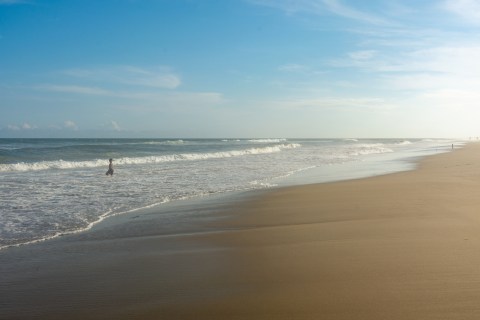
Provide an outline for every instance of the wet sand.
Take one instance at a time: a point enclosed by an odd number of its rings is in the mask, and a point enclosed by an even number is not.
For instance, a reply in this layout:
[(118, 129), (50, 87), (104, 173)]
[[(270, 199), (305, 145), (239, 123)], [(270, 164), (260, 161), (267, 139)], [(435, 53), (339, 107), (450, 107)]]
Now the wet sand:
[(128, 216), (111, 225), (83, 234), (34, 245), (0, 251), (0, 319), (46, 318), (99, 319), (446, 319), (480, 319), (480, 165), (480, 144), (472, 143), (462, 149), (422, 159), (417, 170), (358, 180), (286, 188), (256, 193), (250, 200), (213, 213), (221, 219), (204, 219), (196, 232), (156, 234), (156, 225), (161, 224), (162, 215)]

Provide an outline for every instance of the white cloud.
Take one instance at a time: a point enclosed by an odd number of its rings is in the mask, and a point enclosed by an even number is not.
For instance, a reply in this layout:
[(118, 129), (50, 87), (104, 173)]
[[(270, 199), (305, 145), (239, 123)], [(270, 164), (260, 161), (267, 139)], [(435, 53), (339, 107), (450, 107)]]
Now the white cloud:
[[(456, 92), (468, 90), (476, 92), (480, 86), (480, 61), (477, 59), (480, 54), (480, 46), (474, 45), (457, 46), (459, 47), (446, 46), (434, 47), (427, 49), (414, 51), (405, 56), (405, 60), (397, 66), (399, 73), (392, 73), (382, 76), (392, 88), (399, 90), (423, 90), (426, 92), (442, 90), (450, 90), (450, 92)], [(461, 101), (465, 101), (463, 94)]]
[[(346, 54), (346, 58), (333, 60), (329, 63), (333, 67), (341, 68), (345, 67), (362, 69), (368, 72), (372, 75), (376, 74), (398, 79), (405, 79), (408, 83), (408, 87), (414, 86), (419, 83), (432, 83), (432, 79), (440, 79), (443, 84), (448, 78), (452, 79), (452, 85), (462, 78), (462, 83), (473, 81), (477, 84), (480, 72), (480, 45), (475, 44), (458, 42), (455, 45), (451, 44), (429, 47), (421, 49), (406, 49), (402, 52), (390, 53), (370, 50), (350, 52)], [(411, 81), (415, 79), (420, 81)]]
[[(102, 107), (108, 107), (129, 110), (159, 110), (164, 109), (189, 110), (217, 105), (225, 101), (221, 93), (213, 92), (183, 92), (175, 89), (181, 84), (180, 78), (166, 67), (146, 69), (129, 66), (92, 69), (71, 69), (61, 72), (69, 77), (68, 81), (76, 81), (83, 85), (73, 84), (43, 84), (33, 87), (34, 89), (48, 92), (92, 96), (103, 96)], [(116, 130), (120, 128), (116, 122), (107, 124)], [(70, 101), (78, 101), (72, 97)], [(128, 86), (118, 86), (123, 84)]]
[(348, 53), (348, 55), (351, 59), (356, 60), (367, 60), (371, 59), (375, 56), (376, 52), (375, 50), (363, 50), (361, 51), (357, 51)]
[(390, 24), (388, 21), (380, 17), (364, 12), (357, 10), (352, 7), (344, 5), (340, 0), (324, 0), (322, 1), (328, 9), (328, 10), (340, 16), (376, 25), (383, 25)]
[(7, 129), (10, 130), (14, 131), (27, 130), (32, 130), (37, 128), (37, 126), (29, 124), (29, 123), (26, 122), (20, 125), (13, 125), (11, 124), (7, 125)]
[(194, 92), (192, 93), (178, 93), (165, 95), (162, 97), (162, 101), (169, 103), (173, 106), (177, 105), (182, 106), (202, 106), (206, 105), (210, 106), (215, 105), (221, 103), (225, 101), (222, 94), (213, 92), (200, 92), (196, 93)]
[(34, 88), (41, 90), (57, 92), (72, 93), (76, 94), (99, 95), (111, 95), (112, 93), (110, 91), (95, 87), (89, 87), (73, 85), (62, 85), (46, 84), (44, 85), (37, 86)]
[(250, 0), (251, 3), (258, 5), (265, 6), (281, 10), (288, 14), (292, 14), (300, 12), (318, 15), (324, 15), (327, 13), (331, 13), (345, 18), (376, 25), (385, 25), (390, 24), (390, 22), (376, 15), (356, 9), (351, 6), (346, 5), (339, 0), (299, 0), (295, 1), (289, 0)]
[(332, 67), (341, 68), (356, 68), (365, 70), (373, 73), (378, 72), (393, 72), (404, 71), (405, 66), (403, 60), (398, 58), (398, 55), (385, 55), (373, 50), (366, 50), (362, 51), (357, 51), (346, 53), (344, 58), (333, 59), (327, 63)]
[(447, 105), (453, 108), (457, 108), (461, 105), (474, 105), (475, 107), (478, 105), (478, 101), (480, 101), (480, 93), (466, 90), (456, 89), (444, 89), (440, 90), (437, 90), (424, 93), (422, 97), (439, 101), (443, 101)]
[(75, 122), (71, 121), (72, 120), (68, 120), (64, 122), (64, 127), (69, 129), (76, 130), (74, 131), (78, 130), (78, 127)]
[(71, 69), (63, 71), (62, 73), (71, 77), (88, 80), (94, 82), (101, 82), (106, 85), (113, 84), (123, 84), (144, 87), (148, 87), (168, 89), (175, 89), (181, 85), (181, 81), (180, 76), (171, 71), (170, 68), (164, 67), (159, 67), (147, 69), (133, 66), (117, 66), (113, 67), (108, 67), (93, 69)]
[(480, 25), (480, 2), (477, 0), (444, 0), (443, 7), (450, 12), (473, 24)]
[(126, 99), (122, 102), (115, 105), (116, 108), (133, 111), (144, 111), (167, 110), (178, 112), (191, 111), (206, 108), (213, 107), (225, 102), (222, 94), (213, 92), (169, 92), (165, 93), (145, 93), (131, 94), (128, 102)]
[(121, 131), (121, 129), (117, 122), (113, 120), (111, 120), (110, 123), (111, 128), (115, 131)]
[(298, 64), (286, 64), (281, 66), (280, 67), (279, 65), (278, 70), (285, 72), (301, 73), (304, 72), (308, 71), (310, 68), (306, 66)]
[(441, 72), (466, 76), (477, 76), (480, 72), (480, 62), (478, 58), (480, 54), (480, 46), (475, 44), (460, 44), (460, 43), (454, 46), (449, 45), (429, 48), (428, 49), (415, 51), (410, 54), (411, 59), (410, 64), (411, 67), (418, 70), (426, 70), (434, 72)]
[(34, 126), (33, 126), (28, 123), (23, 123), (21, 128), (25, 130), (30, 130), (34, 128)]
[(161, 91), (153, 90), (147, 91), (143, 90), (139, 91), (137, 90), (111, 91), (93, 87), (76, 86), (66, 85), (55, 85), (50, 84), (46, 85), (41, 85), (34, 87), (38, 90), (63, 93), (78, 94), (97, 96), (103, 96), (107, 98), (101, 105), (109, 107), (130, 110), (146, 110), (175, 109), (179, 110), (194, 109), (218, 105), (226, 101), (221, 93), (215, 92), (192, 92), (170, 91)]
[(13, 125), (9, 124), (8, 126), (7, 124), (7, 129), (10, 130), (16, 131), (20, 130), (20, 127), (16, 125)]
[(385, 110), (394, 108), (396, 106), (382, 98), (358, 97), (349, 98), (345, 97), (321, 97), (319, 98), (295, 99), (286, 99), (279, 101), (273, 101), (267, 104), (271, 105), (275, 108), (280, 107), (288, 109), (309, 108), (331, 108), (335, 109), (342, 108), (358, 108), (379, 110), (380, 109)]

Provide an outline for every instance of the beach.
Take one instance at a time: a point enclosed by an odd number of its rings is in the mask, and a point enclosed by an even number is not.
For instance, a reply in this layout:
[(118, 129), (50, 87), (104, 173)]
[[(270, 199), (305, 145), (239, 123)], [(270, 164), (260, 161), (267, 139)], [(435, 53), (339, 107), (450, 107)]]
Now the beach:
[(162, 216), (154, 213), (139, 215), (131, 214), (113, 218), (88, 231), (30, 245), (9, 248), (0, 252), (0, 319), (9, 319), (280, 319), (478, 319), (480, 315), (480, 213), (480, 143), (469, 143), (464, 148), (420, 159), (415, 170), (355, 180), (254, 191), (244, 199), (230, 203), (205, 204), (194, 209), (203, 212), (196, 223), (189, 221), (180, 229), (167, 232), (162, 227)]

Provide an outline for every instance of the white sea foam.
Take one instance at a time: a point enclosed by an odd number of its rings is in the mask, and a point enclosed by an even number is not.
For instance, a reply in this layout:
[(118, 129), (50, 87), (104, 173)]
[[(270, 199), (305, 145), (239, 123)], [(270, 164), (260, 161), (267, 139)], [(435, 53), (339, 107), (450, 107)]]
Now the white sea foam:
[(376, 154), (389, 153), (394, 152), (393, 150), (387, 147), (382, 143), (375, 143), (373, 144), (356, 144), (347, 150), (347, 155), (350, 156), (358, 156), (363, 155)]
[(276, 139), (254, 139), (248, 140), (249, 142), (258, 143), (278, 143), (287, 141), (287, 139), (283, 138), (278, 138)]
[(268, 182), (264, 181), (260, 181), (254, 180), (255, 181), (251, 181), (250, 184), (251, 185), (255, 187), (264, 188), (272, 188), (277, 186), (279, 185)]
[[(36, 242), (66, 234), (87, 230), (107, 217), (167, 202), (234, 191), (269, 188), (280, 185), (290, 176), (308, 169), (353, 161), (361, 161), (370, 155), (394, 152), (407, 155), (413, 150), (419, 150), (420, 154), (452, 149), (447, 145), (455, 142), (444, 140), (426, 141), (410, 139), (411, 145), (400, 139), (346, 141), (342, 139), (316, 140), (256, 139), (250, 141), (245, 139), (223, 141), (217, 140), (126, 140), (122, 139), (96, 140), (46, 140), (27, 141), (26, 147), (14, 152), (0, 150), (0, 159), (16, 159), (16, 163), (0, 163), (0, 249), (21, 244)], [(113, 177), (107, 177), (103, 174), (107, 158), (112, 155), (118, 169)], [(16, 147), (25, 143), (21, 141), (6, 142), (1, 146)], [(387, 158), (397, 159), (398, 155), (393, 154)], [(48, 158), (56, 161), (37, 161)], [(150, 145), (164, 145), (156, 148)], [(64, 156), (65, 161), (57, 160)], [(99, 148), (95, 145), (108, 146)], [(80, 153), (84, 158), (78, 159)]]
[[(282, 144), (260, 148), (251, 148), (247, 149), (208, 153), (191, 153), (177, 154), (158, 156), (136, 157), (126, 157), (113, 160), (116, 165), (152, 164), (179, 161), (191, 161), (212, 159), (229, 158), (250, 155), (265, 154), (279, 152), (286, 149), (292, 149), (300, 147), (300, 144), (290, 143), (292, 144)], [(23, 162), (11, 164), (0, 164), (0, 172), (29, 171), (33, 171), (55, 169), (75, 169), (101, 167), (105, 167), (105, 159), (98, 159), (87, 161), (66, 161), (62, 160), (48, 161), (43, 161), (31, 163), (27, 163)]]
[[(182, 145), (186, 142), (184, 140), (178, 139), (180, 140), (176, 140), (158, 141), (152, 141), (142, 142), (142, 144), (149, 145)], [(133, 144), (135, 144), (134, 142)]]

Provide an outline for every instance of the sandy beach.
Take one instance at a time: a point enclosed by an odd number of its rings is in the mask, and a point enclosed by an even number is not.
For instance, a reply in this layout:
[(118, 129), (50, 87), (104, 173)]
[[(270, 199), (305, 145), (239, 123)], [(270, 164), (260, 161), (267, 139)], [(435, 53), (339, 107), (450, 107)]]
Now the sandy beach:
[(161, 215), (126, 216), (82, 234), (65, 237), (42, 243), (0, 251), (0, 319), (13, 319), (296, 319), (480, 319), (480, 143), (470, 143), (464, 148), (426, 158), (420, 161), (416, 170), (357, 180), (283, 188), (255, 194), (246, 201), (211, 211), (207, 204), (200, 229), (158, 234), (156, 226), (162, 224)]

